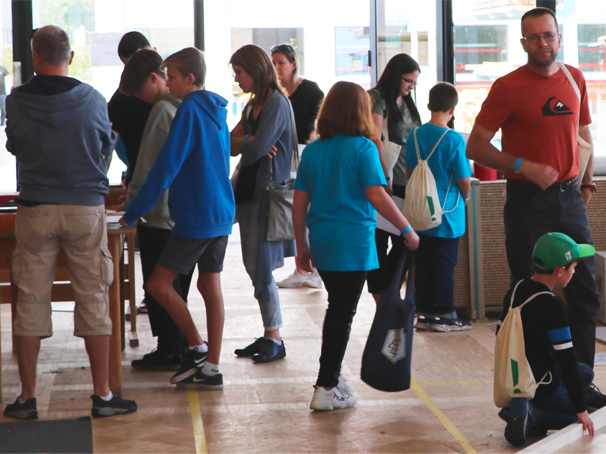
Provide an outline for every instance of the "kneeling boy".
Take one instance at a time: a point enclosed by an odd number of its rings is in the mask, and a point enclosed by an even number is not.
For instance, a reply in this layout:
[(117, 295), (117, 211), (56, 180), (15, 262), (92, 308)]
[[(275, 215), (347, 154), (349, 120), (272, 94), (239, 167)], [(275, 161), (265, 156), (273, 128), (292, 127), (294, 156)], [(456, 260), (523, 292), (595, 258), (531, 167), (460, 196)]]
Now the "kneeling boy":
[(510, 406), (500, 411), (499, 416), (506, 421), (505, 438), (515, 446), (524, 445), (528, 432), (543, 436), (549, 430), (560, 429), (578, 420), (590, 434), (594, 433), (593, 423), (587, 412), (586, 396), (592, 392), (593, 371), (589, 366), (577, 362), (574, 353), (570, 329), (568, 325), (566, 305), (563, 300), (550, 293), (556, 287), (563, 288), (568, 284), (580, 259), (595, 255), (595, 247), (585, 244), (579, 245), (563, 233), (549, 233), (539, 238), (533, 250), (534, 276), (517, 283), (505, 296), (501, 320), (505, 319), (513, 297), (512, 307), (517, 307), (539, 292), (548, 292), (537, 296), (521, 309), (526, 357), (535, 378), (551, 377), (551, 381), (539, 385), (533, 399), (513, 398)]

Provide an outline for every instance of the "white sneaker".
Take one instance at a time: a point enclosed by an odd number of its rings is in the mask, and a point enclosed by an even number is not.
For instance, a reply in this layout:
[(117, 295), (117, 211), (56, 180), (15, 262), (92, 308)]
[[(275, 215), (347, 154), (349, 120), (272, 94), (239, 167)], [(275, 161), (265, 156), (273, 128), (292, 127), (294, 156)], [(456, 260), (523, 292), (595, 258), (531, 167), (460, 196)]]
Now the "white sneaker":
[(349, 394), (352, 395), (353, 391), (351, 387), (346, 380), (341, 374), (340, 376), (339, 374), (337, 387)]
[(302, 287), (304, 283), (308, 279), (308, 275), (300, 273), (296, 268), (291, 275), (285, 279), (277, 283), (278, 288), (297, 288)]
[(356, 403), (356, 398), (351, 394), (342, 389), (337, 387), (327, 390), (322, 387), (313, 386), (315, 387), (314, 394), (309, 408), (316, 411), (331, 411), (337, 409), (342, 409), (354, 407)]
[(312, 273), (306, 275), (306, 279), (303, 283), (304, 286), (319, 289), (323, 288), (323, 283), (321, 278), (317, 270), (314, 267)]

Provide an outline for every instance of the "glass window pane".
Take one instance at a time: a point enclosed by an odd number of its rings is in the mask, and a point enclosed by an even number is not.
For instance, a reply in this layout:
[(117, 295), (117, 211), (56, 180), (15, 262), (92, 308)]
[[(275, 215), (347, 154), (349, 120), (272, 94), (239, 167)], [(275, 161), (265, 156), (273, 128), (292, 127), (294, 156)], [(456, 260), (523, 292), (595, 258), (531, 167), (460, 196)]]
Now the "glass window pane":
[(418, 85), (413, 96), (419, 111), (424, 122), (429, 120), (429, 113), (424, 107), (428, 102), (428, 92), (437, 81), (437, 54), (436, 9), (435, 2), (427, 2), (420, 4), (413, 0), (377, 0), (377, 35), (378, 39), (377, 48), (377, 73), (379, 78), (390, 58), (399, 53), (406, 53), (413, 57), (419, 64), (421, 71), (418, 80)]

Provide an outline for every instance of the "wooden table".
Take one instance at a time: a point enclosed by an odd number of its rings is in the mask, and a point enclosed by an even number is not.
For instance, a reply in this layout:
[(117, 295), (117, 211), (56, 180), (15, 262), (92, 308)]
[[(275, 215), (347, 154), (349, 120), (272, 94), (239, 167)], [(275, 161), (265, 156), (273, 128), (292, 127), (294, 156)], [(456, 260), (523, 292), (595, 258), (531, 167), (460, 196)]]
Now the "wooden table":
[[(112, 257), (113, 265), (113, 281), (109, 289), (110, 316), (112, 323), (112, 332), (110, 340), (109, 371), (109, 384), (111, 389), (118, 394), (122, 394), (121, 352), (125, 347), (124, 301), (128, 300), (130, 304), (130, 330), (129, 337), (131, 346), (138, 346), (138, 340), (136, 326), (136, 313), (134, 269), (135, 227), (124, 227), (118, 224), (108, 224), (107, 230), (108, 236), (108, 247)], [(16, 304), (16, 288), (11, 280), (11, 273), (12, 257), (15, 246), (14, 230), (0, 231), (0, 303), (7, 303)], [(56, 277), (53, 286), (51, 298), (52, 302), (65, 301), (74, 301), (72, 286), (68, 281), (67, 270), (61, 252)], [(124, 244), (126, 238), (128, 263), (124, 259)], [(0, 359), (0, 386), (2, 377)], [(14, 321), (15, 310), (11, 310)], [(0, 391), (0, 402), (2, 393)]]

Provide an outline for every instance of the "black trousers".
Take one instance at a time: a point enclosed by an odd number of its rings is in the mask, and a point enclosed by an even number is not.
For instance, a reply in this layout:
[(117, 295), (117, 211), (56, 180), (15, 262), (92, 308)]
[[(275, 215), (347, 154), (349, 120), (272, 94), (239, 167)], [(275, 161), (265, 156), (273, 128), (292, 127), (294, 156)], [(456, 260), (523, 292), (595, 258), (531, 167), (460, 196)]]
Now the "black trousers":
[[(157, 338), (158, 350), (170, 355), (182, 352), (188, 345), (183, 333), (166, 311), (153, 297), (146, 292), (145, 297), (152, 334)], [(164, 229), (139, 225), (137, 229), (144, 286), (151, 275), (162, 253), (172, 231)], [(188, 275), (180, 275), (174, 280), (173, 287), (186, 302), (193, 273), (193, 267)]]
[[(556, 184), (544, 191), (532, 183), (513, 180), (507, 181), (507, 195), (504, 212), (507, 257), (511, 273), (512, 284), (533, 274), (532, 253), (535, 243), (539, 237), (549, 232), (560, 232), (569, 236), (577, 243), (593, 244), (584, 203), (576, 179), (564, 184)], [(573, 277), (564, 290), (568, 308), (568, 317), (577, 361), (588, 365), (593, 368), (595, 352), (595, 336), (596, 328), (595, 319), (599, 306), (599, 295), (595, 279), (595, 261), (593, 257), (580, 260)]]
[(367, 271), (353, 271), (347, 272), (318, 270), (328, 293), (328, 306), (323, 326), (322, 343), (319, 372), (316, 385), (331, 388), (337, 385), (342, 363), (349, 339), (353, 319), (357, 309), (358, 302), (366, 280)]

